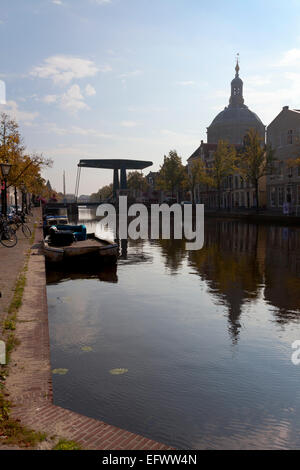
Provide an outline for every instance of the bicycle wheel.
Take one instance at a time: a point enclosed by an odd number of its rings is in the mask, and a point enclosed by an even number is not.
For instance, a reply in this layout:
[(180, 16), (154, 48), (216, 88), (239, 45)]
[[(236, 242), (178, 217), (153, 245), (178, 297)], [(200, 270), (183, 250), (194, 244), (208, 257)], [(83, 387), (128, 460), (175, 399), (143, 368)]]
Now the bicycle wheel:
[(18, 240), (17, 239), (16, 233), (9, 227), (5, 227), (1, 233), (0, 236), (0, 241), (3, 246), (8, 247), (13, 247), (16, 245)]
[(24, 235), (26, 238), (30, 238), (31, 234), (31, 231), (27, 224), (22, 224), (22, 231)]

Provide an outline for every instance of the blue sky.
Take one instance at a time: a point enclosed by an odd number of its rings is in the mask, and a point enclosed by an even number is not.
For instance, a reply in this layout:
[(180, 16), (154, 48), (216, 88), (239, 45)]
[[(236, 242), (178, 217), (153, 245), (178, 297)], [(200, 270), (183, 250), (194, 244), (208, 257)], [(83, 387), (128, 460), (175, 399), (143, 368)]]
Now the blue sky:
[[(175, 148), (185, 161), (206, 136), (206, 128), (218, 112), (228, 104), (231, 80), (234, 76), (235, 54), (240, 53), (240, 75), (244, 82), (245, 103), (268, 125), (285, 104), (300, 110), (300, 0), (254, 0), (220, 0), (207, 2), (197, 0), (1, 0), (0, 22), (1, 48), (0, 78), (5, 82), (7, 103), (0, 108), (17, 119), (29, 151), (41, 152), (54, 160), (53, 168), (45, 171), (44, 175), (58, 191), (62, 190), (62, 173), (66, 170), (67, 192), (74, 192), (77, 164), (80, 158), (138, 158), (154, 161), (153, 170), (158, 169), (164, 154)], [(111, 171), (85, 169), (82, 173), (80, 192), (87, 194), (112, 181)]]

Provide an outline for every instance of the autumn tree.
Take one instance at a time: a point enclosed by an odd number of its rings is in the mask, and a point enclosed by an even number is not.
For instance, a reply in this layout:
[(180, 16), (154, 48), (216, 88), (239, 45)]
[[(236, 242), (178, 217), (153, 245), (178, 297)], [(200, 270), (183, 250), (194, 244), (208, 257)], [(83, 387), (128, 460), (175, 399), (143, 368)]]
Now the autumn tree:
[(209, 174), (210, 178), (209, 184), (217, 189), (218, 197), (218, 207), (221, 208), (221, 190), (222, 184), (225, 178), (233, 174), (237, 170), (236, 165), (236, 159), (237, 157), (235, 147), (227, 142), (222, 140), (218, 142), (217, 148), (213, 156), (214, 157), (212, 165), (209, 169)]
[(19, 129), (17, 122), (9, 117), (6, 113), (2, 113), (0, 117), (0, 162), (9, 162), (12, 166), (7, 180), (8, 186), (14, 186), (15, 190), (15, 203), (17, 206), (17, 188), (21, 188), (25, 185), (27, 191), (37, 195), (43, 190), (45, 182), (41, 176), (41, 171), (44, 167), (51, 166), (52, 161), (43, 157), (42, 155), (36, 154), (30, 155), (25, 152), (25, 147)]
[(175, 150), (171, 150), (168, 156), (164, 156), (164, 162), (161, 166), (157, 180), (157, 186), (158, 188), (166, 191), (170, 191), (173, 197), (175, 192), (177, 192), (185, 186), (186, 182), (186, 173), (184, 165), (182, 163), (181, 156), (180, 158)]
[(198, 158), (191, 162), (189, 168), (187, 178), (188, 182), (188, 186), (191, 192), (192, 198), (192, 202), (195, 203), (195, 189), (198, 184), (207, 184), (212, 185), (213, 183), (212, 178), (208, 175), (207, 167), (204, 161)]
[(244, 147), (241, 153), (239, 161), (239, 169), (243, 177), (253, 185), (255, 192), (257, 210), (259, 206), (259, 181), (262, 177), (267, 176), (272, 174), (274, 169), (274, 164), (276, 160), (274, 156), (274, 151), (269, 144), (267, 145), (256, 130), (250, 129), (245, 137), (244, 143)]
[(141, 172), (137, 171), (133, 171), (128, 173), (127, 181), (127, 185), (128, 189), (130, 189), (140, 191), (146, 191), (148, 187), (148, 184), (144, 176)]

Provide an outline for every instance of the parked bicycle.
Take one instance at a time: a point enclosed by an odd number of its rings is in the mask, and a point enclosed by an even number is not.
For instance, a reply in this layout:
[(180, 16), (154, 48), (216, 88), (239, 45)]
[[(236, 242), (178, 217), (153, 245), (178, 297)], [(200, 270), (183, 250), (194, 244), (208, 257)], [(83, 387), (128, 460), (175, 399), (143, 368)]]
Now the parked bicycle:
[(21, 227), (22, 232), (26, 238), (30, 238), (31, 234), (31, 231), (29, 227), (25, 222), (26, 222), (26, 218), (25, 213), (21, 212), (22, 213), (18, 213), (12, 216), (10, 222), (12, 229), (16, 232)]
[(14, 247), (17, 243), (18, 240), (15, 232), (9, 224), (5, 217), (2, 215), (0, 215), (0, 243), (4, 246), (10, 248), (10, 247)]

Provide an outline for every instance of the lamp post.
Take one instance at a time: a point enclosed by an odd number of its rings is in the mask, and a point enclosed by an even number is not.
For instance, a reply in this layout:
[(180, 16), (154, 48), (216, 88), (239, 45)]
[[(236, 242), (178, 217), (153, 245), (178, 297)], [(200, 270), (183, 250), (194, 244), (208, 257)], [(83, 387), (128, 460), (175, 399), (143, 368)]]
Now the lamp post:
[(0, 165), (4, 182), (4, 191), (2, 199), (2, 213), (6, 218), (7, 212), (7, 178), (10, 172), (12, 165), (8, 163), (8, 161), (4, 162), (6, 163), (0, 163)]
[(22, 212), (24, 212), (24, 208), (25, 204), (24, 199), (25, 201), (26, 187), (24, 183), (21, 184), (22, 200)]

